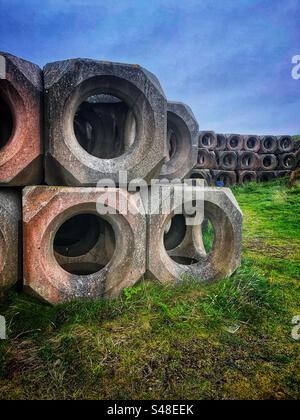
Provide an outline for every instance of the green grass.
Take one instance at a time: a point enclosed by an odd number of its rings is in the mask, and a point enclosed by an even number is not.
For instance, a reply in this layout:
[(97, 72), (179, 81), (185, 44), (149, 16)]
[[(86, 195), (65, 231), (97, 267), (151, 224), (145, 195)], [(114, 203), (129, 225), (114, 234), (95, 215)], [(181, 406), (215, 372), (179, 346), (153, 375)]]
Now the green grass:
[[(6, 303), (0, 307), (0, 313), (7, 317), (9, 328), (9, 340), (0, 343), (0, 398), (45, 399), (82, 399), (300, 399), (300, 343), (291, 339), (292, 317), (300, 314), (300, 189), (288, 189), (286, 180), (275, 183), (265, 184), (250, 184), (235, 188), (234, 192), (244, 213), (243, 264), (232, 278), (214, 284), (205, 286), (193, 281), (185, 281), (178, 287), (164, 286), (149, 282), (142, 283), (131, 289), (125, 290), (121, 298), (110, 301), (99, 300), (95, 302), (77, 301), (55, 307), (50, 307), (22, 294), (11, 292)], [(209, 231), (206, 240), (208, 247), (212, 238)]]

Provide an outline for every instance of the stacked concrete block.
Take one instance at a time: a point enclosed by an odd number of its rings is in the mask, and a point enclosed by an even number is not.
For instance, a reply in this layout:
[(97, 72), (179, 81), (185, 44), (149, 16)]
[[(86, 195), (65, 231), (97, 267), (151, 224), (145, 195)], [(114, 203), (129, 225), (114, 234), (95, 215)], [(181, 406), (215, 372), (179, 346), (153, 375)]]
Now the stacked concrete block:
[[(278, 178), (290, 176), (292, 172), (299, 166), (299, 149), (293, 140), (291, 136), (257, 136), (259, 135), (217, 134), (209, 131), (200, 133), (200, 138), (205, 140), (199, 141), (198, 162), (194, 169), (210, 171), (210, 176), (217, 185), (221, 185), (230, 186), (239, 183), (270, 181)], [(216, 142), (208, 141), (209, 137), (210, 139), (217, 138)], [(216, 159), (212, 159), (213, 154), (215, 154)], [(216, 143), (215, 148), (211, 147)], [(204, 133), (208, 133), (205, 137)]]
[(23, 186), (43, 182), (43, 165), (42, 130), (42, 98), (43, 92), (42, 71), (38, 66), (9, 54), (0, 52), (0, 186)]

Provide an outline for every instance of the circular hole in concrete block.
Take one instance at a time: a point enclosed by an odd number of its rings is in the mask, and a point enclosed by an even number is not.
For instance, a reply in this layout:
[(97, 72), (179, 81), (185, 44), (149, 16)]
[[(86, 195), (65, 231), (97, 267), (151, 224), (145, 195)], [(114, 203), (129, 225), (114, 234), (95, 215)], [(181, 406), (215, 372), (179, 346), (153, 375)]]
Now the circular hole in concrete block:
[(55, 258), (61, 267), (66, 271), (72, 274), (79, 275), (88, 275), (99, 271), (105, 267), (110, 261), (114, 255), (116, 243), (114, 231), (109, 222), (94, 214), (80, 214), (70, 218), (61, 225), (55, 236), (53, 245)]
[(274, 138), (270, 137), (266, 137), (264, 140), (263, 145), (266, 150), (272, 150), (272, 149), (274, 146), (275, 141)]
[(251, 155), (249, 154), (244, 154), (242, 160), (242, 162), (243, 166), (248, 167), (252, 164), (252, 159), (253, 159)]
[(253, 149), (256, 145), (257, 143), (257, 139), (254, 137), (249, 137), (247, 140), (247, 146), (249, 149)]
[(231, 154), (227, 154), (224, 156), (223, 163), (226, 166), (231, 166), (233, 163), (233, 156)]
[(243, 178), (243, 183), (255, 182), (255, 176), (252, 174), (245, 174)]
[(213, 141), (213, 134), (209, 133), (205, 133), (202, 138), (202, 143), (204, 147), (210, 147), (212, 145)]
[(231, 186), (233, 183), (233, 181), (229, 174), (223, 173), (222, 173), (217, 177), (216, 182), (217, 183), (222, 183), (222, 186), (226, 186), (224, 187)]
[(8, 104), (4, 98), (0, 96), (0, 149), (1, 149), (6, 146), (9, 142), (12, 136), (14, 124), (14, 121), (12, 112)]
[(292, 141), (290, 137), (283, 137), (280, 141), (280, 145), (283, 151), (284, 150), (288, 150), (290, 149), (292, 145)]
[(79, 105), (74, 117), (74, 132), (77, 140), (81, 147), (90, 154), (101, 159), (112, 159), (117, 158), (125, 154), (131, 147), (136, 140), (137, 126), (136, 119), (132, 110), (125, 101), (116, 96), (100, 93), (90, 96)]

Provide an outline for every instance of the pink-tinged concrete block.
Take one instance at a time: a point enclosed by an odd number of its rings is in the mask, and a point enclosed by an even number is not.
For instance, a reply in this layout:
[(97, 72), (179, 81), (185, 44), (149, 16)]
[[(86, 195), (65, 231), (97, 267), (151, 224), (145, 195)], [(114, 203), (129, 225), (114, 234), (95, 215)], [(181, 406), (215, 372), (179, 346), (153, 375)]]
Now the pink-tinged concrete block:
[[(93, 299), (101, 297), (115, 297), (126, 287), (132, 286), (145, 274), (146, 262), (146, 217), (142, 209), (139, 194), (131, 194), (124, 190), (112, 189), (106, 192), (98, 188), (31, 187), (24, 189), (23, 198), (24, 256), (24, 286), (26, 290), (53, 304), (77, 298), (86, 298)], [(97, 204), (101, 199), (109, 209), (113, 210), (115, 214), (98, 215)], [(120, 214), (120, 210), (124, 203), (135, 209), (126, 215)]]
[(20, 251), (20, 238), (21, 216), (21, 197), (19, 192), (9, 189), (1, 189), (0, 192), (0, 295), (6, 290), (13, 286), (19, 279), (20, 275), (19, 276), (20, 261), (19, 257)]
[(38, 66), (6, 53), (0, 53), (0, 185), (9, 186), (24, 186), (42, 182), (43, 176), (43, 153), (41, 137), (42, 125), (42, 104), (43, 86), (42, 71)]

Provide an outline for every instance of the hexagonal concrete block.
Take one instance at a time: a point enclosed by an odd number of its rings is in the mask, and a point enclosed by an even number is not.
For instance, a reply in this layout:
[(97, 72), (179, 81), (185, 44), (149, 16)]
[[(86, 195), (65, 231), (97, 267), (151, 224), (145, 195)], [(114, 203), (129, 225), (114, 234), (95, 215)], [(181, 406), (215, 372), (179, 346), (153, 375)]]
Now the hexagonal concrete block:
[(260, 152), (264, 154), (272, 154), (276, 152), (278, 148), (278, 139), (274, 136), (266, 135), (268, 136), (263, 136), (261, 139), (261, 148)]
[(225, 134), (216, 134), (217, 140), (217, 144), (214, 150), (217, 151), (225, 151), (227, 146), (227, 139)]
[(75, 59), (48, 64), (44, 67), (45, 91), (45, 117), (48, 122), (47, 129), (46, 162), (45, 161), (46, 183), (53, 184), (75, 186), (95, 186), (100, 179), (107, 178), (114, 180), (118, 184), (120, 171), (127, 171), (128, 181), (138, 178), (143, 178), (148, 182), (158, 177), (167, 154), (166, 132), (167, 128), (167, 101), (157, 78), (151, 73), (140, 66), (84, 59)]
[(244, 144), (243, 148), (245, 151), (257, 153), (260, 150), (261, 146), (261, 139), (259, 136), (251, 135), (247, 135), (245, 136), (244, 137)]
[(169, 151), (169, 155), (162, 168), (160, 176), (161, 179), (176, 179), (181, 180), (188, 176), (197, 162), (197, 151), (198, 147), (197, 143), (198, 139), (198, 132), (199, 128), (195, 117), (190, 107), (185, 104), (178, 102), (168, 102), (167, 123), (168, 130), (167, 135)]
[(223, 184), (222, 185), (222, 186), (229, 187), (237, 184), (237, 176), (235, 171), (216, 170), (218, 171), (211, 171), (213, 180), (213, 184), (217, 185), (219, 183)]
[[(163, 215), (152, 204), (152, 209), (148, 216), (148, 275), (153, 277), (162, 283), (177, 283), (188, 277), (202, 281), (209, 282), (228, 277), (238, 268), (240, 264), (242, 233), (242, 213), (236, 200), (231, 191), (227, 189), (197, 187), (203, 198), (199, 200), (195, 188), (193, 195), (179, 203), (174, 194), (174, 186), (166, 186), (169, 192), (164, 194), (164, 200), (171, 200), (170, 211)], [(192, 228), (187, 227), (188, 234), (194, 231), (198, 245), (190, 240), (183, 230), (181, 241), (187, 241), (190, 247), (192, 242), (195, 246), (195, 250), (189, 249), (189, 254), (185, 253), (183, 258), (168, 251), (166, 247), (166, 241), (163, 240), (165, 232), (169, 229), (170, 223), (176, 215), (179, 206), (189, 201), (190, 206), (192, 200), (201, 207), (204, 203), (204, 218), (210, 221), (214, 229), (214, 239), (211, 251), (207, 253), (203, 252), (199, 232), (199, 225), (204, 219), (199, 220)], [(182, 232), (178, 225), (174, 230), (174, 233)], [(186, 220), (186, 215), (183, 211), (182, 218)], [(183, 252), (188, 250), (180, 247)]]
[(279, 169), (283, 170), (287, 170), (292, 171), (296, 168), (297, 164), (297, 158), (295, 153), (285, 153), (281, 155), (279, 155)]
[(42, 124), (43, 119), (42, 112), (42, 104), (43, 86), (42, 71), (38, 66), (9, 54), (0, 52), (0, 185), (7, 186), (24, 186), (42, 182), (43, 176), (43, 150), (41, 138)]
[(252, 182), (257, 182), (257, 175), (256, 171), (245, 171), (247, 170), (238, 172), (238, 183), (241, 184)]
[[(145, 274), (146, 262), (146, 220), (139, 194), (130, 194), (125, 190), (113, 189), (54, 187), (29, 187), (24, 190), (23, 197), (24, 259), (24, 289), (53, 304), (77, 298), (115, 297), (126, 287), (132, 286)], [(136, 211), (125, 214), (125, 206), (129, 206)], [(109, 214), (99, 213), (100, 203)]]
[(211, 151), (215, 150), (217, 146), (218, 142), (215, 132), (211, 131), (202, 131), (199, 133), (198, 146), (201, 150), (202, 148)]
[(278, 148), (279, 152), (284, 153), (289, 153), (294, 151), (295, 146), (293, 138), (290, 136), (279, 136), (278, 138), (277, 136), (278, 142)]
[(207, 149), (199, 149), (198, 151), (198, 155), (196, 168), (199, 169), (216, 169), (217, 167), (217, 161), (215, 152), (208, 151)]
[(0, 295), (6, 290), (13, 286), (20, 279), (20, 249), (21, 240), (20, 236), (21, 220), (21, 197), (19, 192), (11, 189), (1, 189), (0, 192)]
[(231, 134), (227, 136), (227, 149), (231, 151), (240, 151), (243, 149), (244, 145), (244, 138), (242, 135), (236, 134)]
[(209, 186), (213, 185), (212, 184), (212, 176), (210, 170), (200, 169), (193, 169), (193, 170), (190, 176), (190, 179), (197, 179), (204, 180), (207, 184)]

